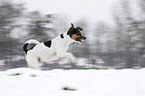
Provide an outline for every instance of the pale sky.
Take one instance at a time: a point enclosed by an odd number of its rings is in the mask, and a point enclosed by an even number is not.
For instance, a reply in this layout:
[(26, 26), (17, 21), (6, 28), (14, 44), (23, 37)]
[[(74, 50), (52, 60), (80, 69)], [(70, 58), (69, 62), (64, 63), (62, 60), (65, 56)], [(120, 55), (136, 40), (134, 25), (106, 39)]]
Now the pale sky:
[(104, 21), (111, 23), (112, 21), (112, 6), (119, 0), (22, 0), (14, 0), (17, 1), (24, 2), (26, 6), (25, 7), (29, 10), (39, 10), (43, 12), (44, 13), (48, 14), (55, 13), (53, 14), (57, 13), (68, 14), (66, 15), (70, 16), (70, 21), (75, 21), (81, 18), (84, 18), (91, 22)]

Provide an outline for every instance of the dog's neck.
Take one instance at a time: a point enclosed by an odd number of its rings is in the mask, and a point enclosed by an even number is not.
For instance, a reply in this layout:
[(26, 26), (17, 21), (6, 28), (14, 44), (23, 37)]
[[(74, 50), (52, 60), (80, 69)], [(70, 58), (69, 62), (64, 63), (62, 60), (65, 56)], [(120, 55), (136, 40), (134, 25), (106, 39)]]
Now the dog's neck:
[(63, 32), (64, 38), (67, 44), (71, 44), (72, 43), (76, 41), (74, 40), (68, 35), (67, 36), (67, 32), (65, 32), (64, 34)]

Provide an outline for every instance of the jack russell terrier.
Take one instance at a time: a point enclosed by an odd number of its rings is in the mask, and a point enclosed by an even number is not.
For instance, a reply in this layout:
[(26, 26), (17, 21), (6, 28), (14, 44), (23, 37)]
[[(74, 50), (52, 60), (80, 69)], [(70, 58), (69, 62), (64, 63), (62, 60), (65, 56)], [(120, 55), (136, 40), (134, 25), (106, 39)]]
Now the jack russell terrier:
[[(74, 26), (71, 22), (71, 26), (70, 28), (67, 32), (63, 33), (55, 38), (51, 40), (45, 42), (41, 42), (41, 44), (39, 41), (32, 39), (31, 39), (26, 42), (25, 43), (23, 47), (23, 49), (25, 53), (27, 63), (30, 68), (39, 69), (41, 69), (41, 64), (42, 66), (43, 62), (46, 62), (54, 60), (59, 60), (60, 62), (58, 63), (62, 64), (66, 63), (70, 60), (71, 62), (76, 63), (76, 59), (72, 53), (68, 52), (67, 53), (68, 48), (71, 43), (76, 42), (83, 43), (86, 39), (86, 37), (82, 36), (81, 32), (79, 31), (82, 31), (82, 27), (81, 29), (80, 27), (74, 28)], [(36, 44), (35, 45), (29, 48), (28, 47), (31, 43)]]

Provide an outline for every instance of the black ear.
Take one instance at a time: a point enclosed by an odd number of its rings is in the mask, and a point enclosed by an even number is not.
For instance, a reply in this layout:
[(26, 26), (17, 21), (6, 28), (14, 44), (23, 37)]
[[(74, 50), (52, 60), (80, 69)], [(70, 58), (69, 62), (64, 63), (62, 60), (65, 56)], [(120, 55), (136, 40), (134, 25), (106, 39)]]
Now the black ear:
[(68, 36), (73, 29), (74, 31), (74, 26), (72, 22), (71, 25), (71, 26), (67, 33)]
[(72, 24), (71, 22), (71, 27), (74, 28), (73, 22)]
[(83, 30), (83, 29), (79, 27), (75, 28), (81, 31)]

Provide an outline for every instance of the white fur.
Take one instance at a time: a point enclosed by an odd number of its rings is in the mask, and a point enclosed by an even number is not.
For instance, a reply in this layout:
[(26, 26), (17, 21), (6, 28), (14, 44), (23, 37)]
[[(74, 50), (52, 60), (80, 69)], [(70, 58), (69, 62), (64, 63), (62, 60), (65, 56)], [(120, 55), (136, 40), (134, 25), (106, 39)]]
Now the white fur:
[[(37, 44), (33, 49), (28, 51), (26, 55), (26, 60), (28, 64), (29, 67), (36, 69), (41, 69), (40, 67), (43, 63), (44, 62), (52, 61), (53, 60), (57, 60), (59, 59), (61, 64), (67, 63), (70, 60), (75, 63), (76, 62), (76, 58), (74, 57), (72, 53), (67, 52), (69, 45), (75, 41), (69, 37), (71, 36), (67, 35), (67, 31), (66, 33), (63, 33), (64, 38), (62, 38), (59, 36), (51, 40), (51, 46), (50, 48), (46, 46), (45, 46), (43, 42), (39, 43), (39, 41), (32, 39), (27, 41), (26, 43), (35, 43)], [(39, 61), (38, 59), (39, 57)]]
[(25, 42), (26, 43), (31, 44), (32, 43), (37, 44), (41, 43), (40, 42), (34, 39), (31, 39)]

